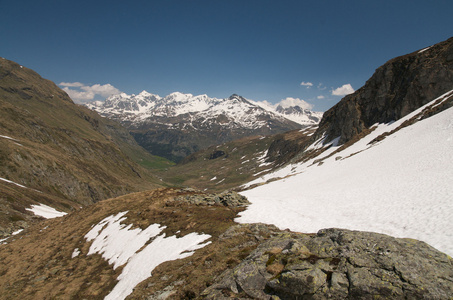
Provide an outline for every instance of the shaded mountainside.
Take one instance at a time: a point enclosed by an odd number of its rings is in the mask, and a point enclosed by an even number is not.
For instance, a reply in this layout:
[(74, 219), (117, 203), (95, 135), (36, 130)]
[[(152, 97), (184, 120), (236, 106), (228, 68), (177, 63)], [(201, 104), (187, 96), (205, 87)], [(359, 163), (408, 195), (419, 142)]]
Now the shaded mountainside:
[[(99, 202), (60, 218), (46, 221), (17, 235), (16, 240), (8, 240), (6, 245), (0, 245), (0, 287), (3, 299), (36, 299), (40, 298), (77, 299), (123, 299), (127, 296), (133, 299), (263, 299), (293, 299), (307, 297), (312, 299), (339, 298), (350, 299), (380, 297), (391, 299), (407, 298), (446, 299), (452, 295), (453, 266), (451, 258), (422, 242), (408, 239), (398, 239), (379, 234), (336, 229), (322, 230), (317, 234), (305, 234), (282, 231), (271, 225), (259, 224), (235, 224), (233, 220), (246, 202), (244, 197), (231, 193), (212, 195), (189, 189), (157, 189), (153, 191), (135, 193)], [(182, 245), (177, 242), (196, 236), (202, 237), (204, 244)], [(175, 259), (172, 252), (185, 251), (180, 259)], [(149, 239), (144, 237), (155, 229), (159, 229)], [(161, 264), (149, 264), (157, 259)]]
[(320, 122), (318, 131), (314, 136), (315, 140), (326, 137), (325, 142), (329, 142), (339, 136), (338, 144), (343, 144), (377, 123), (386, 123), (397, 120), (432, 100), (453, 89), (453, 37), (448, 40), (416, 52), (392, 59), (377, 69), (373, 75), (366, 84), (354, 93), (345, 97), (341, 101), (326, 112)]
[[(162, 156), (177, 162), (193, 153), (211, 146), (250, 136), (263, 135), (271, 135), (317, 124), (322, 114), (295, 108), (291, 110), (279, 112), (268, 110), (238, 95), (233, 95), (225, 99), (210, 98), (206, 95), (195, 96), (176, 92), (162, 98), (144, 91), (138, 95), (129, 95), (123, 94), (112, 96), (104, 102), (95, 102), (86, 105), (104, 116), (118, 121), (127, 127), (138, 143), (152, 154)], [(285, 113), (291, 114), (299, 123), (288, 119)]]
[[(0, 59), (0, 147), (0, 177), (18, 184), (13, 184), (3, 181), (0, 193), (0, 200), (3, 207), (2, 212), (12, 216), (19, 215), (11, 219), (29, 218), (23, 211), (25, 206), (40, 201), (66, 211), (72, 207), (88, 204), (111, 197), (140, 190), (161, 186), (160, 181), (139, 164), (160, 167), (171, 165), (160, 158), (153, 157), (139, 146), (126, 130), (113, 121), (102, 118), (96, 113), (84, 107), (75, 105), (65, 92), (60, 89), (52, 82), (42, 78), (32, 70), (5, 59)], [(1, 217), (1, 226), (7, 226), (8, 218)], [(43, 195), (35, 198), (33, 190), (39, 191)], [(27, 204), (22, 199), (29, 199)], [(60, 204), (55, 203), (60, 198)]]

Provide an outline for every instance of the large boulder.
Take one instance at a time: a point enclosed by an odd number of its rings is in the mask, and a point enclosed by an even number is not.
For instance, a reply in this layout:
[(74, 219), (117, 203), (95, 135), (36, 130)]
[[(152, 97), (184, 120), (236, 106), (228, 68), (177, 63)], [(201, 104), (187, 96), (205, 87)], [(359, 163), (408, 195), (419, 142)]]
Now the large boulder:
[(170, 201), (166, 201), (169, 203), (173, 201), (183, 202), (188, 203), (195, 205), (221, 205), (231, 207), (244, 207), (250, 204), (246, 197), (239, 194), (233, 191), (225, 191), (221, 193), (215, 194), (207, 194), (197, 190), (187, 189), (193, 191), (193, 194), (189, 194), (176, 197)]
[(263, 299), (323, 299), (327, 298), (342, 299), (373, 299), (377, 298), (392, 299), (450, 299), (453, 295), (453, 262), (452, 258), (438, 251), (427, 244), (416, 240), (396, 238), (377, 233), (353, 231), (338, 229), (324, 229), (314, 235), (283, 233), (261, 244), (249, 256), (233, 269), (226, 270), (215, 282), (201, 294), (208, 299), (218, 299), (226, 296), (231, 297)]

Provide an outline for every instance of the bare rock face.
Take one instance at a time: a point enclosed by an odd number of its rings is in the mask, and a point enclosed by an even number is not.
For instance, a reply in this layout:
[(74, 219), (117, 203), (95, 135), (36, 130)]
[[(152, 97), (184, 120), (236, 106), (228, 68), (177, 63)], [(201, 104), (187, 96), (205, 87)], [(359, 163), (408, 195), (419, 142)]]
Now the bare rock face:
[(235, 268), (226, 270), (214, 283), (201, 294), (208, 299), (218, 299), (227, 296), (261, 299), (373, 299), (377, 298), (394, 299), (449, 299), (453, 294), (453, 259), (422, 242), (410, 239), (400, 239), (381, 234), (337, 229), (323, 229), (314, 236), (302, 234), (284, 233), (270, 239), (263, 243)]
[(392, 59), (377, 69), (372, 77), (367, 81), (365, 85), (354, 93), (343, 98), (340, 102), (325, 113), (314, 138), (321, 138), (325, 133), (328, 137), (325, 141), (329, 141), (340, 136), (340, 143), (345, 143), (364, 130), (376, 123), (385, 123), (399, 119), (416, 109), (441, 95), (453, 89), (453, 37), (446, 41), (416, 52)]

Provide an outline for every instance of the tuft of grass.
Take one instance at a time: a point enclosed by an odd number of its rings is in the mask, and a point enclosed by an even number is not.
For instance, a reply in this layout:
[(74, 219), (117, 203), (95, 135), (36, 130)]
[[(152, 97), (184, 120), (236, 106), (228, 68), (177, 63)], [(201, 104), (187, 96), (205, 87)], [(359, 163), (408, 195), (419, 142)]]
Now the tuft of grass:
[(25, 220), (22, 216), (15, 214), (13, 215), (12, 215), (9, 217), (10, 221), (14, 223), (14, 222), (23, 221)]

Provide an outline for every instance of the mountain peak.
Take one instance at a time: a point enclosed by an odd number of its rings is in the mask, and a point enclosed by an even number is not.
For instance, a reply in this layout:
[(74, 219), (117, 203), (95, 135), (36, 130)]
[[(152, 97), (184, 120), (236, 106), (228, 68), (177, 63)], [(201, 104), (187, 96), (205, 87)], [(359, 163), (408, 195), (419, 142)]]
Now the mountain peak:
[(145, 90), (144, 90), (137, 95), (139, 96), (147, 97), (152, 96), (157, 96), (155, 95), (150, 93)]
[[(139, 96), (115, 96), (116, 101), (111, 101), (109, 97), (103, 106), (98, 103), (92, 103), (87, 106), (95, 110), (103, 116), (117, 120), (126, 125), (140, 144), (151, 153), (177, 161), (195, 151), (217, 144), (252, 135), (269, 135), (300, 128), (309, 125), (316, 125), (320, 118), (314, 118), (310, 116), (311, 112), (299, 112), (297, 117), (287, 115), (283, 112), (278, 112), (271, 108), (265, 108), (236, 94), (224, 99), (212, 98), (204, 94), (196, 96), (179, 92), (174, 92), (162, 98), (143, 91)], [(163, 152), (155, 152), (161, 143), (167, 145)], [(300, 116), (306, 114), (305, 118)], [(152, 95), (147, 97), (143, 95)], [(148, 129), (148, 133), (144, 134)]]

